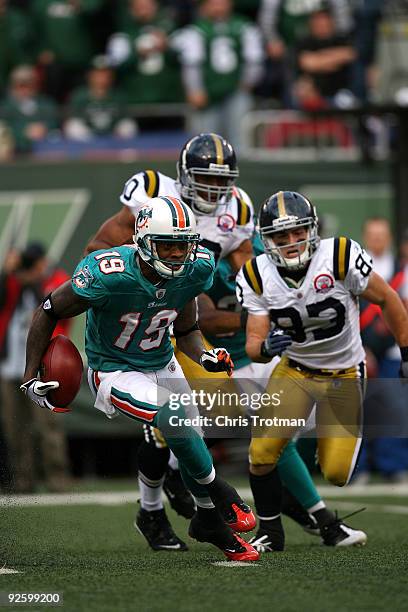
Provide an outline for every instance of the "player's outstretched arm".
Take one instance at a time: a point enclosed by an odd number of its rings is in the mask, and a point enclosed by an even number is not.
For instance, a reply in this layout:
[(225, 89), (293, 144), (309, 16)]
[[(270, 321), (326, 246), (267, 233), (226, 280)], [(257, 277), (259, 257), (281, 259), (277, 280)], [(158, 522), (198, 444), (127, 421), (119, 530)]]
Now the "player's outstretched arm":
[(246, 351), (251, 360), (257, 362), (265, 363), (272, 359), (261, 355), (261, 348), (270, 331), (270, 320), (268, 315), (257, 315), (249, 314), (248, 316), (246, 330)]
[(241, 328), (241, 313), (225, 310), (217, 309), (212, 299), (207, 294), (201, 294), (198, 298), (198, 320), (200, 329), (205, 336), (209, 336), (223, 333), (238, 332)]
[(369, 279), (367, 287), (361, 296), (369, 302), (379, 305), (382, 309), (385, 321), (390, 329), (398, 345), (403, 348), (408, 347), (408, 314), (401, 299), (396, 291), (380, 276), (374, 272), (372, 272)]
[(254, 256), (251, 240), (247, 239), (240, 244), (238, 248), (229, 254), (227, 258), (234, 272), (238, 272), (243, 265), (250, 259)]
[(24, 383), (37, 377), (42, 356), (46, 349), (50, 340), (58, 320), (77, 316), (88, 309), (89, 305), (85, 300), (76, 295), (72, 289), (70, 279), (54, 291), (44, 301), (37, 309), (34, 314), (28, 334), (26, 350), (26, 366), (23, 381)]
[(269, 362), (273, 357), (280, 356), (293, 342), (292, 338), (282, 329), (277, 328), (271, 329), (269, 315), (253, 315), (249, 314), (247, 322), (247, 334), (246, 351), (248, 355), (253, 361), (262, 363)]
[(186, 305), (177, 318), (174, 324), (174, 333), (178, 348), (194, 361), (202, 366), (206, 371), (214, 373), (219, 372), (226, 372), (231, 377), (234, 365), (228, 351), (222, 348), (217, 348), (206, 350), (203, 342), (202, 335), (197, 323), (197, 309), (195, 298)]
[(84, 254), (88, 254), (96, 250), (104, 249), (122, 245), (132, 243), (132, 237), (134, 233), (134, 226), (135, 220), (133, 215), (127, 207), (123, 206), (119, 212), (104, 222), (95, 235), (91, 238), (86, 247)]
[(379, 305), (383, 312), (384, 318), (395, 339), (401, 350), (401, 355), (400, 376), (405, 379), (408, 379), (408, 314), (402, 301), (396, 291), (389, 286), (380, 276), (372, 271), (366, 290), (361, 294), (363, 298), (372, 303)]
[(197, 308), (196, 301), (194, 298), (184, 306), (174, 323), (173, 331), (176, 339), (177, 347), (190, 358), (197, 363), (200, 363), (200, 358), (205, 349), (201, 332), (197, 323)]

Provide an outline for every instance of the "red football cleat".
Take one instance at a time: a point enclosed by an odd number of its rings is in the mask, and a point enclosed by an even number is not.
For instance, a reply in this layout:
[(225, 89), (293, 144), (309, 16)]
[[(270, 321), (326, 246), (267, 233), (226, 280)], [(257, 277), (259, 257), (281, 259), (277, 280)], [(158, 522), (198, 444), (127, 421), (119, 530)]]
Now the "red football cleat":
[(212, 544), (222, 551), (225, 556), (230, 560), (235, 561), (256, 561), (259, 557), (259, 553), (254, 547), (232, 531), (223, 521), (219, 516), (219, 523), (208, 525), (199, 518), (196, 514), (190, 522), (189, 531), (189, 536), (200, 542), (207, 542)]
[(225, 523), (235, 532), (248, 532), (255, 528), (256, 524), (256, 518), (249, 505), (244, 502), (234, 487), (226, 482), (217, 475), (213, 481), (207, 486), (209, 494), (215, 506), (219, 511)]
[(230, 511), (225, 519), (226, 524), (235, 532), (248, 532), (254, 529), (256, 525), (256, 518), (250, 507), (246, 504), (242, 502), (232, 503)]
[(235, 561), (241, 561), (250, 562), (258, 560), (260, 556), (259, 552), (250, 544), (244, 540), (236, 534), (233, 535), (236, 541), (236, 547), (222, 549), (225, 556), (229, 559)]

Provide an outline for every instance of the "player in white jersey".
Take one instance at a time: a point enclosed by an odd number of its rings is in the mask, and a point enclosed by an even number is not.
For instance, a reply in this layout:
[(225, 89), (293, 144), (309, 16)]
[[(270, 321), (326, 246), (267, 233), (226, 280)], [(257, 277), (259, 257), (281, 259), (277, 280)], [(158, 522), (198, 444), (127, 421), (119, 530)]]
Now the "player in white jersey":
[[(181, 197), (194, 211), (201, 240), (200, 244), (211, 250), (215, 258), (227, 258), (235, 272), (253, 255), (251, 240), (254, 229), (252, 204), (248, 195), (234, 184), (239, 174), (235, 153), (231, 145), (218, 134), (201, 134), (188, 141), (182, 149), (177, 167), (177, 181), (152, 169), (136, 173), (126, 183), (120, 198), (123, 206), (119, 212), (104, 223), (87, 247), (87, 252), (132, 242), (135, 218), (140, 207), (150, 199), (157, 196)], [(184, 550), (186, 545), (173, 533), (169, 538), (154, 518), (156, 512), (163, 509), (161, 493), (165, 473), (164, 489), (173, 508), (182, 515), (190, 519), (194, 511), (194, 503), (182, 483), (173, 457), (169, 460), (172, 467), (167, 468), (169, 453), (159, 431), (145, 426), (145, 438), (138, 453), (139, 469), (139, 485), (141, 493), (141, 510), (137, 517), (139, 529), (143, 532), (152, 548), (168, 550), (170, 545), (175, 550)], [(176, 347), (175, 355), (188, 379), (203, 378), (201, 368), (196, 375), (197, 365)]]
[(104, 223), (87, 247), (87, 252), (121, 244), (131, 241), (135, 216), (141, 205), (151, 198), (158, 196), (172, 196), (183, 199), (192, 209), (196, 217), (198, 231), (201, 237), (201, 244), (213, 252), (215, 259), (227, 257), (235, 270), (239, 269), (252, 253), (251, 241), (254, 230), (252, 202), (244, 190), (235, 186), (235, 182), (239, 175), (235, 153), (231, 145), (218, 134), (201, 134), (189, 140), (182, 149), (177, 167), (177, 181), (152, 169), (137, 173), (126, 182), (120, 198), (123, 208), (115, 215)]
[[(342, 486), (348, 483), (356, 465), (361, 439), (364, 362), (364, 353), (359, 332), (359, 296), (381, 306), (385, 320), (401, 349), (401, 376), (408, 379), (408, 316), (398, 295), (382, 278), (372, 271), (371, 259), (357, 242), (344, 237), (320, 240), (317, 230), (317, 218), (314, 206), (303, 196), (295, 192), (280, 191), (266, 200), (260, 209), (259, 230), (266, 252), (247, 262), (237, 276), (237, 297), (248, 313), (246, 351), (253, 361), (262, 363), (282, 354), (282, 359), (273, 372), (267, 390), (270, 396), (278, 392), (279, 404), (259, 410), (250, 447), (250, 480), (258, 515), (262, 516), (261, 528), (267, 531), (274, 521), (279, 521), (280, 507), (275, 466), (283, 449), (316, 404), (318, 459), (324, 476), (335, 485)], [(275, 490), (275, 496), (266, 498), (263, 492), (267, 484), (267, 490)]]

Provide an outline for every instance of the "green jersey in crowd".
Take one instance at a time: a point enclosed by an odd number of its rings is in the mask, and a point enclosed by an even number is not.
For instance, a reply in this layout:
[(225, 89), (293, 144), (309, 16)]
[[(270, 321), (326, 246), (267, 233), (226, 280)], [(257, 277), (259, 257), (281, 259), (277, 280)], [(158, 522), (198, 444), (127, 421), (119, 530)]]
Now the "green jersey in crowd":
[(31, 63), (32, 59), (31, 53), (32, 49), (32, 37), (30, 31), (30, 23), (25, 13), (16, 7), (8, 6), (0, 14), (0, 95), (6, 91), (10, 71), (19, 64), (27, 63)]
[(176, 25), (160, 11), (150, 22), (139, 22), (130, 16), (122, 27), (122, 31), (112, 35), (108, 45), (108, 53), (117, 67), (118, 73), (118, 85), (130, 104), (164, 103), (179, 102), (183, 100), (183, 91), (181, 82), (180, 69), (176, 53), (171, 49), (170, 39), (167, 40), (167, 47), (161, 51), (149, 52), (149, 48), (154, 42), (155, 33), (159, 32), (168, 38)]
[(173, 355), (173, 349), (170, 339), (169, 328), (185, 305), (199, 294), (208, 290), (212, 283), (215, 264), (211, 253), (200, 246), (197, 252), (197, 258), (184, 276), (163, 281), (158, 285), (154, 285), (144, 277), (139, 267), (136, 249), (131, 246), (124, 246), (108, 252), (102, 250), (91, 253), (79, 263), (72, 278), (72, 286), (75, 293), (89, 301), (90, 307), (87, 312), (85, 349), (87, 354), (89, 367), (97, 371), (156, 371), (165, 367)]
[(112, 90), (103, 98), (98, 98), (92, 95), (88, 87), (82, 87), (75, 90), (72, 94), (69, 105), (69, 116), (82, 119), (92, 131), (94, 135), (99, 136), (108, 135), (113, 132), (118, 122), (127, 116), (126, 109), (123, 98), (117, 91)]
[(37, 123), (41, 123), (47, 128), (47, 132), (58, 127), (58, 110), (54, 101), (46, 96), (40, 95), (36, 95), (28, 99), (20, 100), (9, 94), (0, 106), (0, 119), (4, 120), (10, 128), (15, 144), (16, 150), (23, 153), (31, 150), (33, 142), (27, 135), (27, 129), (30, 124)]
[[(195, 66), (200, 66), (203, 74), (203, 83), (211, 104), (216, 104), (230, 95), (237, 90), (242, 79), (242, 72), (246, 59), (250, 59), (251, 51), (258, 50), (257, 35), (252, 24), (241, 16), (232, 16), (227, 20), (218, 22), (203, 18), (199, 19), (192, 25), (182, 30), (176, 38), (176, 46), (180, 49), (183, 56), (183, 64)], [(251, 42), (252, 37), (254, 41), (253, 46)]]
[[(236, 287), (235, 276), (228, 261), (226, 258), (219, 260), (214, 276), (214, 283), (206, 293), (213, 301), (217, 309), (236, 312), (242, 310), (236, 299)], [(206, 339), (214, 346), (223, 346), (230, 353), (236, 369), (243, 367), (251, 362), (245, 350), (246, 336), (244, 329), (234, 333), (222, 334), (215, 336), (206, 335)], [(257, 255), (263, 253), (263, 245), (258, 234), (255, 234), (252, 241), (254, 253)]]
[(104, 0), (81, 0), (81, 2), (74, 2), (67, 0), (33, 0), (30, 4), (38, 45), (38, 53), (46, 50), (54, 52), (56, 61), (65, 66), (73, 67), (86, 68), (95, 52), (92, 36), (92, 16), (104, 6)]

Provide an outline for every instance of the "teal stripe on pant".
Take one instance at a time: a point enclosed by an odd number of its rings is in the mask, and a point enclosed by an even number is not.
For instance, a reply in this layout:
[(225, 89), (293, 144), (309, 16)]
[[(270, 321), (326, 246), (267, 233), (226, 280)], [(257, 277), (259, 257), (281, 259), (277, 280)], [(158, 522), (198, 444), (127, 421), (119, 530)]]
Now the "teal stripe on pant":
[[(186, 485), (195, 497), (208, 497), (208, 493), (206, 487), (198, 483), (196, 479), (201, 479), (207, 477), (211, 472), (213, 466), (212, 457), (203, 440), (193, 428), (182, 423), (185, 413), (183, 407), (178, 407), (177, 410), (170, 410), (168, 403), (161, 407), (154, 420), (154, 426), (160, 430), (170, 449), (179, 461), (181, 472)], [(178, 422), (177, 425), (171, 425), (170, 417), (176, 418)]]
[(298, 453), (295, 441), (290, 441), (284, 450), (278, 462), (278, 469), (280, 477), (283, 483), (289, 491), (299, 502), (305, 509), (310, 508), (321, 500), (310, 474), (304, 462)]

